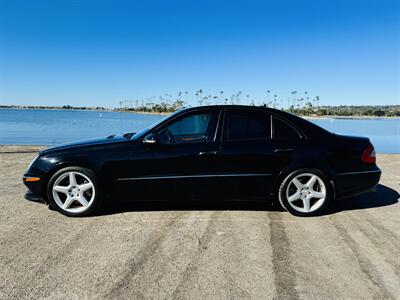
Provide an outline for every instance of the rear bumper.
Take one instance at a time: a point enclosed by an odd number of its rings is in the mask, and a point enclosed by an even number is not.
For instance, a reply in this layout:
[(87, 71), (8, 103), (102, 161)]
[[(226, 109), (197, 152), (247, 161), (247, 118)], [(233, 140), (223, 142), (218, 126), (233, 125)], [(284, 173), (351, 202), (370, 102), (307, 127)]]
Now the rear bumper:
[(345, 198), (353, 196), (367, 192), (373, 190), (379, 182), (381, 175), (381, 170), (377, 167), (371, 170), (354, 172), (340, 173), (335, 180), (335, 184), (336, 198)]

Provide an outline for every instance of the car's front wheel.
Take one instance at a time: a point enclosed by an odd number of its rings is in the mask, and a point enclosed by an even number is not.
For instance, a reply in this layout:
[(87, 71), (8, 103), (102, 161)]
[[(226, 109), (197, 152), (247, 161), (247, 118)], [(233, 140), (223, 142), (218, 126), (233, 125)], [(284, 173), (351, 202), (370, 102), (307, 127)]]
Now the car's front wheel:
[(99, 204), (101, 199), (101, 193), (97, 179), (94, 173), (88, 169), (80, 167), (67, 167), (60, 170), (53, 175), (49, 181), (47, 194), (50, 201), (50, 205), (55, 209), (61, 213), (68, 216), (85, 216), (91, 214)]
[(279, 200), (284, 209), (285, 209), (292, 214), (298, 216), (313, 216), (321, 214), (326, 208), (333, 198), (333, 189), (325, 175), (313, 169), (301, 169), (303, 170), (298, 170), (288, 175), (282, 182), (279, 189)]

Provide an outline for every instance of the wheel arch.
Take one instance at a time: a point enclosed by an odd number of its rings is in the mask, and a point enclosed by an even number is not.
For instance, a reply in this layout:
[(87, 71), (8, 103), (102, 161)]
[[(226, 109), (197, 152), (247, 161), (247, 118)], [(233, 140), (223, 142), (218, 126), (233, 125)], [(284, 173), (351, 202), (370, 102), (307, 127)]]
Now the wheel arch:
[(327, 166), (319, 164), (306, 163), (306, 164), (293, 165), (286, 168), (279, 173), (276, 177), (272, 186), (272, 190), (271, 190), (273, 195), (276, 196), (278, 195), (280, 186), (287, 176), (298, 170), (309, 169), (307, 170), (312, 170), (316, 172), (321, 174), (327, 178), (331, 186), (335, 197), (336, 192), (335, 191), (335, 181), (334, 183), (335, 174), (333, 170)]
[(67, 160), (58, 163), (52, 166), (45, 175), (43, 179), (42, 185), (43, 193), (42, 192), (43, 199), (48, 205), (49, 201), (47, 196), (47, 192), (48, 184), (53, 175), (59, 171), (60, 170), (69, 167), (79, 167), (88, 169), (92, 171), (95, 175), (97, 179), (100, 183), (102, 183), (102, 179), (99, 175), (100, 173), (97, 168), (93, 165), (87, 162), (78, 160)]

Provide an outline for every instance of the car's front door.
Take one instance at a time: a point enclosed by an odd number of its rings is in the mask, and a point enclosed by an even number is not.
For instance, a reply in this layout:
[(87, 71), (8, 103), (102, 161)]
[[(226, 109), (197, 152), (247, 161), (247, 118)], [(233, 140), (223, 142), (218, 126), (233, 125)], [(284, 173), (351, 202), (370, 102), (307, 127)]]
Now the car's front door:
[[(179, 197), (200, 197), (208, 193), (213, 189), (219, 168), (218, 160), (220, 147), (220, 124), (221, 112), (217, 109), (205, 109), (188, 112), (178, 115), (170, 121), (150, 133), (135, 147), (129, 167), (129, 176), (118, 179), (120, 188), (131, 198), (143, 197), (147, 198), (168, 199)], [(146, 141), (151, 135), (156, 138), (153, 143)]]

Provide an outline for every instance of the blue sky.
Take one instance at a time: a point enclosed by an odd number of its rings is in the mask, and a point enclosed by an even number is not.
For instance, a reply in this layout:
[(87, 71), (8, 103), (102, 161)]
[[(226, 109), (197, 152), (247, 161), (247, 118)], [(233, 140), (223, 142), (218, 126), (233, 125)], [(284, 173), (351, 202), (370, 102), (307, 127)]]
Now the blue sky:
[(180, 91), (189, 91), (191, 95), (200, 88), (207, 94), (216, 94), (222, 89), (226, 96), (241, 91), (257, 101), (266, 101), (267, 90), (286, 101), (294, 90), (320, 96), (322, 105), (357, 104), (400, 104), (400, 1), (303, 1), (299, 0), (263, 1), (174, 1), (122, 1), (0, 0), (0, 104), (43, 105), (93, 105), (116, 107), (121, 100), (160, 96), (166, 93), (175, 95)]

